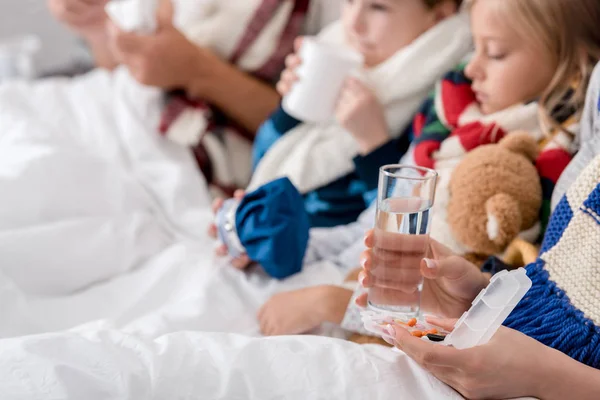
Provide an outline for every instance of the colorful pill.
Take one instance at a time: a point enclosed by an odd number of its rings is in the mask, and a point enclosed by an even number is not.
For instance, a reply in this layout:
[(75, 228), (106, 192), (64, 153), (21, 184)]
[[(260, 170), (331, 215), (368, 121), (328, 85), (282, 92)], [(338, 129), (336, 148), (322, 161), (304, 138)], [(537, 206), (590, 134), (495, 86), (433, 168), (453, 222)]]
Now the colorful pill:
[(415, 318), (411, 318), (413, 319), (410, 319), (407, 323), (408, 326), (413, 327), (417, 324), (417, 319)]
[(433, 334), (426, 334), (427, 338), (433, 342), (441, 342), (445, 340), (445, 336), (441, 335)]
[(411, 331), (411, 335), (416, 337), (421, 338), (425, 335), (424, 334), (422, 331), (416, 330), (412, 332)]

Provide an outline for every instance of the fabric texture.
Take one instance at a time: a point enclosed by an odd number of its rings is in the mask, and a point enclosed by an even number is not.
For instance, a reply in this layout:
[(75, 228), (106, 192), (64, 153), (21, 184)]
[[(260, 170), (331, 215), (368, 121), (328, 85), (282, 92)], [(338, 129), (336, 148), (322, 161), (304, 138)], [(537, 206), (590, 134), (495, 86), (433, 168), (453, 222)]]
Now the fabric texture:
[(507, 320), (505, 324), (526, 334), (549, 346), (559, 350), (579, 361), (596, 368), (600, 368), (600, 269), (600, 179), (600, 157), (596, 157), (569, 190), (556, 209), (548, 228), (540, 257), (537, 262), (527, 267), (528, 276), (533, 280), (533, 287)]
[(285, 177), (272, 182), (245, 196), (240, 203), (236, 212), (235, 222), (239, 239), (250, 259), (260, 264), (269, 275), (278, 279), (284, 279), (298, 272), (302, 269), (303, 262), (309, 238), (309, 218), (303, 207), (303, 199), (291, 182)]

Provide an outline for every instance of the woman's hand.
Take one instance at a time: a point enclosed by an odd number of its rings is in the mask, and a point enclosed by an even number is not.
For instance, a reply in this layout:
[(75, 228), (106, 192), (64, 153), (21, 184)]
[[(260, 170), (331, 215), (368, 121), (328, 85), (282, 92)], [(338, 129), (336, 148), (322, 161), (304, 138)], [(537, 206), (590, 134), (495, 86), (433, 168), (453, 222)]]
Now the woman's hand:
[[(545, 368), (554, 362), (556, 367), (572, 360), (566, 356), (517, 331), (502, 327), (488, 344), (469, 349), (461, 350), (429, 342), (413, 336), (400, 326), (388, 326), (389, 333), (395, 337), (395, 345), (422, 367), (469, 399), (504, 399), (530, 396), (546, 399), (552, 383), (552, 372), (546, 372)], [(451, 329), (451, 324), (437, 321), (437, 325)]]
[[(402, 240), (398, 240), (398, 235), (385, 232), (378, 233), (377, 244), (372, 230), (366, 234), (365, 243), (367, 249), (361, 256), (361, 263), (363, 270), (359, 276), (359, 281), (365, 288), (369, 288), (376, 284), (377, 277), (376, 266), (381, 264), (394, 265), (399, 277), (398, 287), (407, 281), (419, 280), (422, 275), (424, 279), (421, 297), (421, 307), (424, 312), (451, 318), (458, 318), (469, 308), (473, 300), (489, 283), (489, 279), (474, 265), (462, 258), (454, 255), (449, 249), (433, 239), (429, 239), (429, 247), (427, 254), (431, 255), (431, 259), (417, 259), (412, 253), (420, 244), (410, 242), (417, 240), (424, 240), (424, 236), (410, 235), (402, 236)], [(357, 303), (362, 306), (366, 306), (367, 298), (366, 294), (357, 299)], [(388, 275), (386, 285), (394, 285), (393, 278)], [(386, 290), (384, 295), (394, 295), (395, 291)], [(409, 274), (416, 275), (411, 279), (407, 278)], [(398, 295), (404, 295), (399, 288)], [(378, 299), (384, 303), (386, 299)]]
[(358, 79), (351, 77), (346, 80), (339, 97), (336, 109), (336, 119), (354, 138), (359, 146), (360, 153), (364, 155), (368, 154), (390, 140), (390, 138), (383, 108), (373, 91)]
[(48, 6), (50, 11), (56, 19), (64, 24), (72, 30), (86, 38), (98, 35), (103, 34), (105, 30), (105, 25), (108, 19), (107, 15), (104, 8), (109, 0), (48, 0)]
[(157, 15), (157, 30), (153, 34), (145, 35), (121, 31), (114, 23), (109, 23), (110, 46), (118, 61), (127, 66), (132, 76), (139, 82), (145, 85), (166, 89), (185, 89), (197, 95), (202, 95), (202, 91), (198, 82), (203, 81), (198, 77), (207, 76), (223, 62), (213, 53), (208, 49), (199, 47), (187, 39), (172, 23), (173, 8), (170, 2), (162, 2)]

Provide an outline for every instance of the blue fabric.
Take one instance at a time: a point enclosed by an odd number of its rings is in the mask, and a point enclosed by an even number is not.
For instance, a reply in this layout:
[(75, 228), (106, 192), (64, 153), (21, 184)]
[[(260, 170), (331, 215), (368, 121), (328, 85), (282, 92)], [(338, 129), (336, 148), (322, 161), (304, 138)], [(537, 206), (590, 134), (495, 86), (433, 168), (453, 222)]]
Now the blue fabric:
[[(527, 273), (534, 285), (505, 322), (505, 326), (519, 331), (535, 339), (544, 344), (560, 351), (579, 361), (595, 368), (600, 368), (600, 327), (596, 326), (583, 312), (572, 305), (567, 293), (549, 278), (549, 274), (545, 269), (545, 263), (540, 257), (535, 263), (527, 266)], [(557, 245), (572, 219), (574, 214), (566, 196), (561, 201), (553, 214), (548, 227), (542, 249), (542, 254), (550, 250)], [(590, 215), (600, 213), (600, 185), (590, 195), (580, 209)]]
[(546, 345), (562, 352), (578, 361), (595, 368), (600, 368), (600, 328), (594, 325), (593, 321), (585, 317), (583, 313), (572, 305), (567, 294), (550, 279), (548, 273), (544, 268), (544, 263), (541, 259), (527, 267), (527, 272), (534, 285), (505, 322), (505, 326), (519, 331), (533, 338)]
[(584, 203), (582, 210), (592, 218), (598, 223), (600, 224), (600, 185), (596, 187), (596, 188)]
[(350, 174), (337, 180), (326, 186), (317, 189), (304, 195), (304, 206), (310, 217), (311, 227), (333, 227), (348, 224), (357, 220), (359, 216), (366, 207), (363, 195), (367, 190), (366, 185), (356, 178), (355, 174)]
[[(359, 216), (372, 202), (376, 196), (376, 191), (380, 166), (397, 163), (407, 150), (410, 144), (410, 126), (408, 131), (396, 139), (389, 141), (365, 156), (358, 156), (353, 159), (355, 167), (354, 171), (324, 186), (304, 194), (304, 208), (309, 215), (311, 227), (331, 227), (348, 224), (357, 220)], [(301, 122), (289, 115), (280, 107), (260, 128), (255, 139), (253, 151), (253, 165), (254, 169), (270, 148), (281, 138)]]
[(259, 129), (253, 143), (253, 170), (256, 169), (257, 165), (267, 152), (283, 135), (302, 123), (285, 112), (282, 107), (279, 107), (263, 125)]
[(312, 227), (331, 227), (348, 224), (356, 221), (360, 215), (372, 202), (376, 195), (379, 176), (379, 169), (384, 165), (397, 163), (409, 146), (408, 136), (403, 136), (399, 139), (391, 140), (365, 156), (358, 155), (353, 160), (356, 169), (351, 173), (305, 195), (305, 207), (310, 216)]
[(301, 271), (303, 261), (308, 243), (310, 225), (308, 215), (304, 209), (303, 199), (291, 182), (286, 178), (282, 178), (265, 185), (253, 192), (246, 195), (241, 202), (236, 213), (236, 227), (238, 236), (250, 259), (261, 264), (265, 271), (271, 276), (278, 279), (283, 279)]
[[(535, 262), (527, 267), (527, 273), (532, 281), (533, 286), (504, 323), (507, 327), (515, 329), (535, 339), (544, 344), (562, 352), (574, 359), (594, 368), (600, 368), (600, 327), (596, 326), (593, 321), (585, 316), (584, 312), (573, 305), (567, 292), (551, 279), (544, 260), (543, 255), (557, 246), (570, 224), (575, 223), (573, 219), (576, 211), (586, 218), (591, 218), (598, 223), (600, 230), (600, 222), (598, 216), (600, 212), (600, 186), (596, 181), (597, 185), (582, 204), (570, 204), (568, 196), (564, 196), (558, 204), (550, 219), (541, 251), (542, 256)], [(595, 240), (596, 235), (579, 238), (588, 246), (600, 246)]]
[(557, 206), (551, 217), (549, 224), (545, 233), (544, 241), (542, 245), (541, 252), (544, 253), (548, 251), (556, 245), (562, 236), (563, 233), (573, 217), (573, 212), (566, 196), (564, 196)]

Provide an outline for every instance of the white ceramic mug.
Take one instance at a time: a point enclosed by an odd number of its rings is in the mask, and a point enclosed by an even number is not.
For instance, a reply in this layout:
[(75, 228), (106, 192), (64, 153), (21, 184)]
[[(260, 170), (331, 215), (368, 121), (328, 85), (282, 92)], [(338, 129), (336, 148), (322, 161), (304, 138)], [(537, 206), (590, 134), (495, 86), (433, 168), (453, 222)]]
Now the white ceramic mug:
[(122, 30), (128, 32), (135, 32), (141, 34), (151, 34), (155, 32), (157, 28), (157, 22), (156, 17), (159, 4), (159, 0), (112, 0), (105, 7), (106, 12), (112, 21)]
[(362, 66), (364, 62), (363, 56), (357, 52), (322, 42), (315, 38), (305, 38), (299, 53), (302, 63), (298, 68), (296, 72), (299, 78), (285, 97), (282, 104), (285, 111), (293, 117), (305, 122), (325, 122), (333, 118), (336, 104), (340, 92), (347, 77)]
[(41, 41), (38, 36), (30, 35), (26, 35), (7, 39), (0, 41), (0, 81), (15, 79), (33, 79), (36, 75), (34, 57), (41, 47)]

